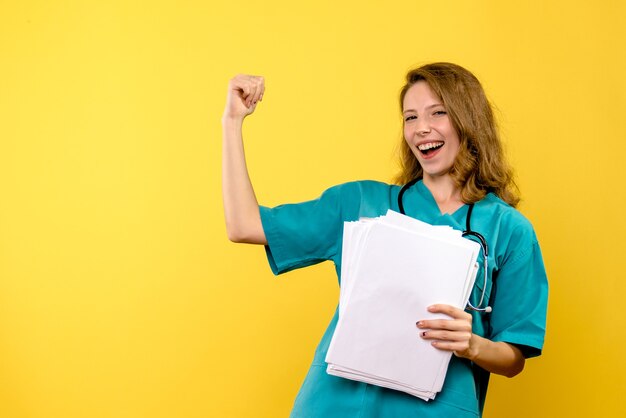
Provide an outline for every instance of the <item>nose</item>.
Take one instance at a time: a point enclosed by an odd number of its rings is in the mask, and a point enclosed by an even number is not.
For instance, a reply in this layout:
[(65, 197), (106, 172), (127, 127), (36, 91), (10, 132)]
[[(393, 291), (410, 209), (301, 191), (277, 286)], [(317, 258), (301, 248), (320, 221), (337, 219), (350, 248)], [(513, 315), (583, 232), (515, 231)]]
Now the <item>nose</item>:
[(417, 122), (416, 131), (417, 135), (423, 136), (424, 135), (430, 133), (431, 130), (429, 122), (427, 118), (419, 118)]

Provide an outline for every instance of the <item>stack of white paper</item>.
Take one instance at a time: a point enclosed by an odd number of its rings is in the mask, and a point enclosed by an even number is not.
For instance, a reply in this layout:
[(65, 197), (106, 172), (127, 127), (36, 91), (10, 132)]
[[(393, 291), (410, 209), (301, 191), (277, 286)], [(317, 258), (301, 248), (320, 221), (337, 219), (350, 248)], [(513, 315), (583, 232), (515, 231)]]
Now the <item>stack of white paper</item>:
[(461, 237), (461, 232), (448, 227), (433, 226), (389, 210), (384, 217), (345, 223), (344, 228), (341, 276), (342, 280), (338, 323), (326, 357), (329, 374), (403, 391), (426, 400), (433, 399), (441, 390), (452, 352), (436, 350), (429, 342), (421, 338), (415, 324), (418, 319), (449, 318), (445, 315), (428, 313), (427, 306), (443, 302), (463, 309), (473, 286), (477, 269), (476, 261), (480, 248), (479, 244)]

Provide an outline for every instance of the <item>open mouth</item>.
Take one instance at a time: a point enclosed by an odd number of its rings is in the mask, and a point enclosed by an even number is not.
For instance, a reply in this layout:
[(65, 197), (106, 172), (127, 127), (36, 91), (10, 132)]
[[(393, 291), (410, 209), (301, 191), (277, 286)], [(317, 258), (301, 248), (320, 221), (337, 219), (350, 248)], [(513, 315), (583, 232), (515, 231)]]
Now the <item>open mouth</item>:
[(418, 149), (422, 154), (422, 155), (426, 156), (434, 152), (444, 146), (444, 142), (438, 141), (434, 141), (436, 142), (430, 142), (418, 145)]

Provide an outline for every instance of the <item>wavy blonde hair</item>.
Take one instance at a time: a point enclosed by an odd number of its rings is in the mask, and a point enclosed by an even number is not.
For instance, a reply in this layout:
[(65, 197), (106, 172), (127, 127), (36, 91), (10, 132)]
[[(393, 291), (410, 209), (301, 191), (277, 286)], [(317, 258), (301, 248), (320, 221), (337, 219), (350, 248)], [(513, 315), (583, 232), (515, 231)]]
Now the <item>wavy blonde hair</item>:
[[(513, 178), (513, 172), (506, 160), (491, 106), (479, 81), (472, 73), (459, 65), (443, 62), (428, 64), (407, 72), (406, 83), (400, 92), (400, 109), (403, 110), (404, 97), (411, 86), (420, 81), (425, 81), (442, 102), (460, 139), (460, 148), (450, 173), (457, 186), (461, 191), (461, 198), (466, 203), (474, 203), (484, 198), (487, 193), (492, 192), (514, 208), (519, 201), (519, 190)], [(423, 169), (403, 137), (400, 147), (400, 162), (401, 170), (394, 180), (399, 184), (404, 184), (415, 178), (423, 178)]]

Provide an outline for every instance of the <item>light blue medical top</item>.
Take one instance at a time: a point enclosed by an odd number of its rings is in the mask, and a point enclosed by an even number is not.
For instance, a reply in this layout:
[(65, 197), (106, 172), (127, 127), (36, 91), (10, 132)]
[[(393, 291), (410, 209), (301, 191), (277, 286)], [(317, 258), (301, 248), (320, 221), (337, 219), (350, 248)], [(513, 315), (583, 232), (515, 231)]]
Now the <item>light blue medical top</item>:
[[(503, 341), (517, 345), (527, 357), (540, 356), (544, 340), (548, 290), (547, 280), (539, 246), (532, 226), (519, 212), (491, 193), (476, 203), (471, 218), (471, 228), (485, 237), (489, 247), (489, 278), (485, 295), (494, 311), (489, 314), (473, 312), (473, 332), (494, 341)], [(433, 417), (481, 417), (489, 378), (488, 372), (469, 361), (452, 356), (442, 391), (435, 400), (427, 402), (404, 393), (328, 375), (324, 359), (338, 319), (337, 310), (315, 352), (312, 365), (296, 399), (291, 417), (358, 418)], [(397, 199), (400, 187), (373, 181), (360, 181), (338, 185), (327, 190), (317, 199), (303, 203), (282, 205), (274, 208), (261, 207), (261, 218), (268, 243), (266, 250), (272, 271), (277, 274), (329, 260), (334, 262), (340, 284), (343, 222), (384, 215), (389, 208), (398, 212)], [(433, 225), (448, 225), (464, 231), (468, 206), (464, 205), (454, 213), (442, 215), (430, 191), (420, 180), (404, 194), (403, 202), (406, 214)], [(483, 287), (482, 255), (479, 259), (481, 265), (471, 299), (476, 307)]]

